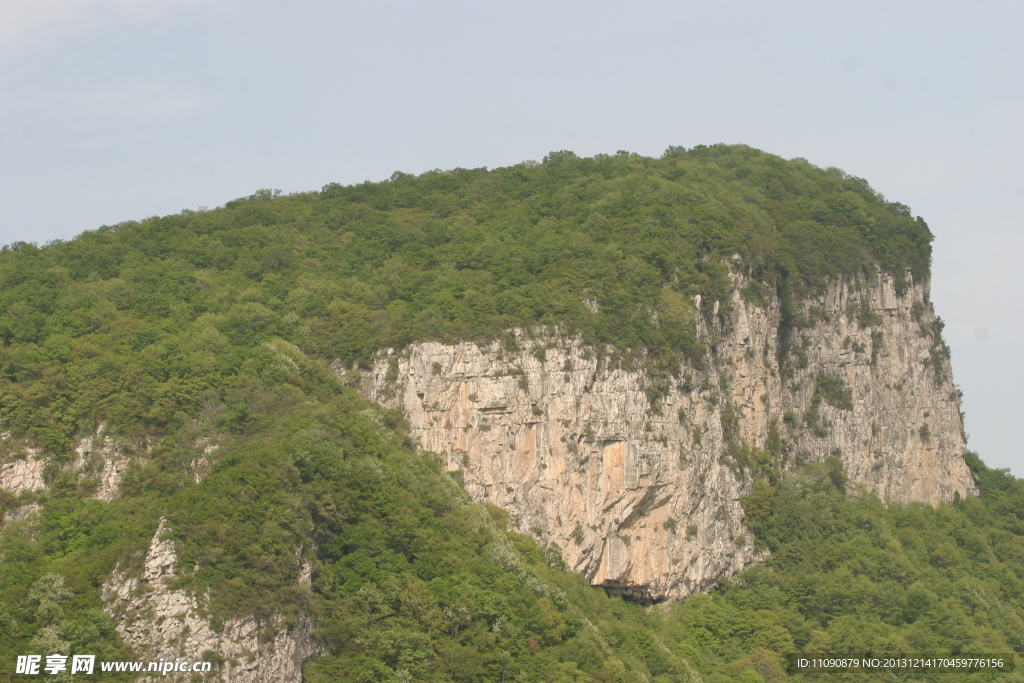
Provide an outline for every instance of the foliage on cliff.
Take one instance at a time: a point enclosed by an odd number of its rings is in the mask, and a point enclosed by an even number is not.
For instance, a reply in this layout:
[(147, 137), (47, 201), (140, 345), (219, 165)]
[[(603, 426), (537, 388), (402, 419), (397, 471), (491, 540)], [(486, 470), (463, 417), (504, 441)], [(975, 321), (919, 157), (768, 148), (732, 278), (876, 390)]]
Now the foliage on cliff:
[[(44, 247), (18, 243), (0, 252), (0, 428), (4, 461), (22, 444), (39, 445), (50, 460), (45, 493), (0, 496), (0, 510), (39, 503), (39, 516), (7, 525), (0, 536), (0, 661), (41, 648), (88, 649), (111, 659), (129, 659), (100, 608), (99, 587), (116, 567), (137, 571), (160, 516), (167, 517), (180, 557), (179, 585), (209, 596), (213, 616), (314, 614), (328, 655), (307, 665), (309, 681), (478, 680), (576, 681), (785, 680), (778, 659), (794, 649), (867, 642), (955, 651), (1021, 648), (1021, 484), (974, 463), (984, 495), (948, 508), (884, 509), (869, 497), (848, 500), (812, 468), (802, 480), (758, 488), (747, 507), (757, 535), (774, 550), (773, 560), (712, 595), (649, 611), (606, 596), (562, 569), (556, 552), (508, 531), (498, 510), (470, 505), (454, 480), (407, 444), (400, 419), (355, 397), (328, 371), (328, 360), (365, 361), (376, 349), (420, 339), (482, 338), (516, 326), (557, 323), (592, 341), (648, 351), (666, 363), (702, 353), (693, 328), (698, 293), (707, 314), (727, 290), (726, 263), (746, 270), (765, 286), (745, 293), (753, 298), (812, 290), (826, 277), (879, 264), (898, 275), (927, 273), (930, 234), (903, 206), (886, 202), (857, 178), (738, 146), (669, 150), (661, 160), (626, 154), (580, 159), (567, 152), (505, 169), (438, 172), (285, 197), (262, 191), (225, 207), (117, 225)], [(90, 500), (96, 482), (69, 469), (74, 441), (102, 424), (116, 438), (138, 447), (117, 501)], [(198, 461), (210, 444), (209, 472), (197, 483)], [(312, 586), (298, 582), (303, 560), (314, 565)]]
[[(196, 409), (200, 395), (239, 373), (247, 350), (278, 335), (312, 355), (364, 362), (381, 347), (400, 347), (414, 340), (495, 337), (508, 328), (551, 324), (580, 332), (589, 342), (650, 351), (655, 363), (668, 368), (682, 358), (700, 359), (703, 349), (695, 334), (695, 294), (709, 316), (717, 300), (728, 306), (727, 262), (750, 273), (759, 283), (746, 294), (761, 299), (775, 291), (787, 302), (797, 293), (821, 286), (826, 277), (881, 265), (901, 280), (907, 267), (919, 278), (928, 273), (931, 234), (902, 204), (887, 202), (862, 180), (799, 160), (788, 161), (741, 145), (670, 149), (659, 160), (626, 153), (580, 158), (566, 151), (508, 168), (436, 171), (414, 176), (397, 173), (389, 180), (283, 197), (265, 190), (212, 211), (195, 211), (106, 227), (42, 249), (21, 242), (0, 252), (0, 337), (6, 381), (0, 417), (56, 445), (84, 421), (103, 419), (137, 432), (161, 428)], [(37, 381), (43, 366), (62, 368), (53, 380)]]

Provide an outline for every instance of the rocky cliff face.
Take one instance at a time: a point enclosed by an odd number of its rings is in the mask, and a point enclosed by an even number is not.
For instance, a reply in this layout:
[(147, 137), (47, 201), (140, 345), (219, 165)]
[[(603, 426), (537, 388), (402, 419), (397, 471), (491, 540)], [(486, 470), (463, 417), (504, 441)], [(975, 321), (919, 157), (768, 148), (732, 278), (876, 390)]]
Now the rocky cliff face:
[[(212, 680), (252, 683), (300, 681), (302, 662), (323, 653), (312, 639), (313, 619), (304, 618), (289, 626), (280, 619), (264, 624), (251, 617), (227, 620), (214, 628), (202, 597), (172, 587), (178, 558), (166, 522), (162, 520), (149, 546), (140, 577), (117, 570), (100, 590), (107, 612), (118, 620), (116, 629), (126, 644), (144, 661), (179, 660), (193, 662), (202, 657), (214, 663), (213, 673), (203, 675)], [(0, 487), (14, 495), (45, 491), (55, 477), (70, 472), (91, 491), (91, 497), (108, 503), (118, 497), (122, 475), (135, 459), (144, 458), (155, 444), (143, 441), (132, 442), (105, 435), (102, 423), (94, 434), (83, 437), (75, 444), (73, 457), (58, 459), (38, 448), (14, 441), (9, 432), (0, 435)], [(220, 447), (215, 437), (203, 437), (195, 443), (196, 457), (191, 464), (191, 474), (198, 484), (209, 468), (208, 457)], [(0, 526), (30, 518), (42, 508), (33, 500), (0, 515)], [(302, 562), (299, 581), (308, 587), (311, 582), (311, 564)], [(190, 680), (193, 674), (169, 673), (169, 680)]]
[[(53, 479), (67, 472), (72, 472), (91, 498), (110, 503), (120, 495), (121, 481), (125, 472), (133, 463), (140, 464), (156, 444), (156, 440), (146, 439), (127, 440), (115, 438), (105, 433), (105, 425), (101, 423), (95, 433), (79, 439), (73, 449), (74, 457), (60, 459), (40, 448), (11, 439), (11, 432), (0, 433), (0, 488), (17, 497), (24, 493), (45, 491)], [(220, 447), (216, 437), (202, 437), (195, 442), (196, 457), (191, 463), (190, 472), (198, 484), (209, 469), (208, 457)], [(36, 503), (26, 503), (5, 514), (0, 513), (0, 526), (10, 521), (18, 520), (39, 509)]]
[(418, 343), (400, 351), (382, 350), (369, 372), (357, 373), (337, 365), (336, 370), (378, 403), (405, 411), (421, 447), (443, 455), (450, 470), (459, 470), (474, 501), (494, 503), (507, 510), (519, 530), (559, 546), (566, 561), (593, 583), (647, 602), (675, 598), (708, 587), (757, 558), (740, 502), (754, 481), (753, 463), (759, 460), (783, 471), (798, 461), (840, 457), (850, 482), (888, 501), (936, 503), (973, 492), (973, 481), (962, 457), (965, 446), (959, 402), (925, 283), (910, 281), (900, 293), (890, 275), (878, 272), (831, 283), (820, 297), (806, 300), (784, 320), (779, 300), (749, 295), (748, 282), (737, 274), (730, 301), (714, 303), (714, 314), (698, 321), (698, 334), (710, 349), (702, 368), (686, 368), (669, 382), (645, 374), (640, 363), (626, 364), (608, 350), (590, 348), (556, 331), (513, 331), (515, 343), (471, 344)]
[[(105, 433), (102, 423), (95, 433), (81, 438), (74, 447), (74, 457), (67, 460), (58, 460), (44, 453), (43, 449), (12, 441), (9, 431), (0, 435), (0, 487), (15, 496), (25, 492), (37, 492), (47, 489), (49, 479), (67, 471), (75, 471), (79, 480), (92, 490), (91, 497), (108, 503), (118, 496), (122, 475), (132, 461), (131, 452), (138, 450), (145, 453), (153, 446), (147, 443), (132, 444), (114, 439)], [(39, 506), (30, 503), (14, 510), (7, 515), (7, 520), (0, 518), (0, 524), (21, 518)]]
[[(302, 618), (292, 627), (281, 623), (260, 624), (253, 617), (226, 620), (215, 630), (203, 607), (204, 601), (187, 591), (171, 588), (178, 561), (165, 519), (161, 521), (148, 549), (141, 577), (131, 576), (117, 571), (103, 587), (102, 594), (108, 613), (119, 621), (116, 628), (125, 643), (147, 661), (195, 661), (201, 657), (216, 664), (212, 674), (205, 674), (205, 678), (235, 683), (300, 682), (302, 662), (322, 653), (312, 640), (312, 618)], [(170, 679), (191, 680), (192, 674), (170, 674)], [(302, 579), (308, 584), (309, 574), (306, 566)]]

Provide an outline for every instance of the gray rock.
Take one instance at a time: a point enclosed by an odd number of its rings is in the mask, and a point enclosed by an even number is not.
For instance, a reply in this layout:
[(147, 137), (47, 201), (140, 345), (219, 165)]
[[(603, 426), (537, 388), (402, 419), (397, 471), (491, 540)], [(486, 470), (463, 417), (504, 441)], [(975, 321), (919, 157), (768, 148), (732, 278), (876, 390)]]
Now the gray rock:
[[(734, 443), (764, 450), (773, 431), (786, 441), (788, 454), (776, 467), (790, 470), (800, 458), (821, 461), (833, 455), (842, 459), (852, 492), (872, 492), (887, 502), (936, 504), (976, 492), (963, 458), (965, 443), (959, 401), (928, 299), (928, 283), (910, 281), (901, 295), (890, 275), (879, 272), (831, 282), (821, 295), (800, 304), (807, 325), (791, 330), (793, 348), (781, 369), (778, 355), (781, 315), (779, 300), (771, 296), (763, 307), (748, 303), (741, 294), (748, 281), (736, 273), (729, 307), (716, 302), (712, 319), (698, 319), (698, 335), (712, 348), (702, 370), (687, 368), (671, 382), (666, 395), (652, 405), (645, 391), (653, 381), (637, 362), (631, 365), (556, 330), (512, 330), (518, 351), (498, 342), (488, 344), (419, 342), (400, 351), (382, 350), (369, 371), (354, 373), (335, 363), (336, 372), (381, 405), (404, 410), (421, 449), (441, 454), (449, 470), (459, 470), (472, 500), (505, 508), (517, 529), (559, 547), (568, 565), (599, 585), (642, 601), (673, 599), (708, 588), (758, 558), (740, 500), (752, 487), (753, 476), (728, 458), (723, 423), (735, 425)], [(850, 403), (820, 393), (818, 376), (837, 375)], [(815, 425), (802, 418), (817, 405)]]

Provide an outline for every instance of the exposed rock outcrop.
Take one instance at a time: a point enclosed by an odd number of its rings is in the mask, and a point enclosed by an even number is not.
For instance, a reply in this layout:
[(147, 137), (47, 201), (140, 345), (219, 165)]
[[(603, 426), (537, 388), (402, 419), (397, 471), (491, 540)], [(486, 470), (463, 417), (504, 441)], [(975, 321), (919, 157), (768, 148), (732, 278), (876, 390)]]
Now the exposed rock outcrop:
[(96, 488), (91, 497), (108, 502), (114, 500), (118, 496), (121, 477), (132, 461), (123, 444), (119, 444), (112, 437), (103, 435), (104, 428), (101, 424), (95, 435), (81, 439), (75, 449), (78, 457), (69, 467), (83, 473), (83, 477), (89, 477), (95, 482)]
[[(76, 472), (80, 481), (86, 484), (92, 498), (108, 502), (118, 497), (123, 476), (134, 460), (149, 453), (156, 444), (154, 439), (127, 440), (118, 439), (106, 434), (105, 424), (101, 423), (95, 433), (79, 439), (74, 448), (75, 458), (58, 460), (40, 448), (12, 441), (10, 431), (0, 435), (0, 487), (16, 496), (25, 491), (42, 491), (48, 488), (48, 476), (53, 477), (64, 471)], [(219, 437), (200, 437), (196, 442), (197, 457), (190, 463), (190, 470), (194, 481), (198, 484), (209, 470), (211, 455), (220, 448)]]
[[(891, 275), (879, 272), (832, 282), (821, 296), (803, 302), (797, 315), (784, 320), (779, 300), (769, 294), (755, 306), (742, 293), (750, 283), (737, 274), (730, 302), (715, 302), (713, 316), (698, 317), (698, 333), (710, 350), (701, 369), (687, 368), (669, 382), (644, 374), (642, 363), (626, 364), (608, 350), (594, 349), (556, 331), (512, 331), (516, 343), (417, 343), (399, 352), (383, 350), (369, 371), (349, 376), (370, 399), (405, 411), (421, 447), (443, 455), (450, 470), (460, 470), (472, 499), (503, 506), (519, 529), (559, 546), (569, 566), (586, 574), (591, 582), (642, 600), (670, 599), (707, 588), (757, 558), (740, 501), (753, 482), (746, 455), (770, 449), (775, 467), (783, 471), (799, 459), (841, 458), (850, 481), (888, 501), (936, 503), (975, 491), (963, 457), (965, 446), (959, 402), (925, 283), (910, 280), (900, 293)], [(352, 372), (336, 364), (339, 375)]]
[(39, 451), (35, 449), (25, 449), (28, 453), (23, 453), (21, 457), (0, 465), (0, 487), (17, 496), (24, 491), (37, 491), (45, 488), (45, 483), (43, 475), (47, 460), (38, 458)]
[[(75, 458), (61, 462), (44, 453), (43, 449), (22, 444), (6, 456), (7, 461), (0, 466), (0, 487), (17, 496), (24, 491), (41, 491), (47, 488), (47, 467), (54, 463), (53, 475), (65, 470), (78, 471), (80, 479), (88, 481), (95, 486), (90, 497), (108, 502), (117, 497), (121, 478), (131, 461), (128, 446), (104, 434), (105, 426), (100, 424), (95, 434), (81, 438), (74, 448)], [(8, 442), (11, 433), (4, 433), (3, 440)]]
[[(227, 619), (215, 630), (201, 600), (188, 591), (170, 588), (176, 569), (177, 557), (166, 521), (162, 518), (148, 550), (141, 576), (134, 577), (118, 570), (103, 587), (102, 594), (107, 612), (118, 620), (117, 631), (128, 646), (148, 661), (180, 659), (191, 662), (204, 660), (220, 663), (203, 679), (239, 683), (300, 682), (302, 662), (322, 653), (312, 639), (313, 619), (302, 618), (293, 626), (277, 623), (258, 623), (255, 618)], [(189, 680), (190, 674), (171, 674), (168, 680)]]
[(14, 508), (14, 509), (0, 515), (0, 529), (13, 522), (17, 522), (31, 519), (31, 518), (42, 510), (42, 506), (36, 503), (30, 503)]

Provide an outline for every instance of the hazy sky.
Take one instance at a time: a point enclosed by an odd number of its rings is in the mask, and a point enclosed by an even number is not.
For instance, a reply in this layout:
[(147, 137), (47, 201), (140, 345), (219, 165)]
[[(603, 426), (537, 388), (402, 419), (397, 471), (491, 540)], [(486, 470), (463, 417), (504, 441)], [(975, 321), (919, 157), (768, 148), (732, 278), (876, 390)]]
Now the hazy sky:
[(839, 166), (926, 218), (934, 233), (933, 299), (952, 349), (954, 376), (964, 392), (970, 445), (990, 464), (1024, 474), (1018, 429), (1024, 410), (1024, 3), (932, 2), (425, 2), (88, 2), (0, 0), (0, 243), (65, 239), (101, 225), (223, 203), (267, 186), (293, 192), (436, 168), (504, 166), (566, 148), (584, 156), (623, 149), (657, 157), (669, 145), (744, 143), (787, 157), (801, 156), (820, 166)]

